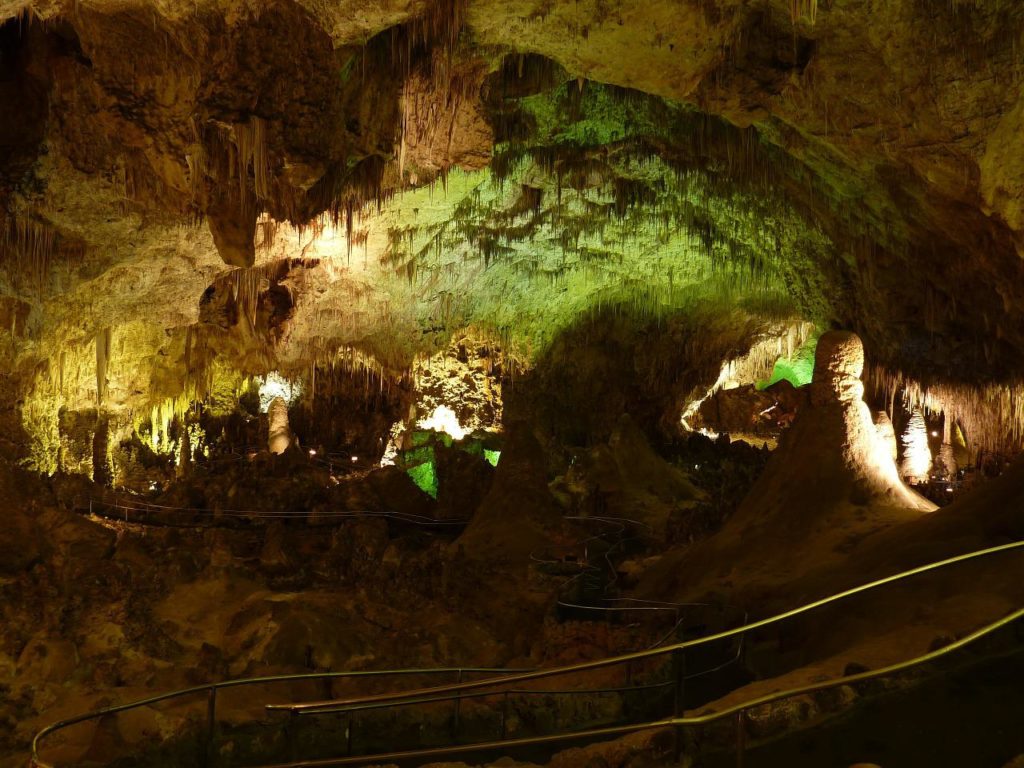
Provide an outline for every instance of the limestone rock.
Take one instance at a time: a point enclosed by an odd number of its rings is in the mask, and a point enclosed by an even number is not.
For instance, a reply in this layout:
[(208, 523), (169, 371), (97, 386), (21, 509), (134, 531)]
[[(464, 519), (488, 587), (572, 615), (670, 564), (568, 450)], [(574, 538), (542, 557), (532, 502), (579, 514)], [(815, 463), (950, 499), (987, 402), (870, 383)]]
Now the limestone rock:
[(883, 446), (886, 453), (892, 457), (893, 461), (896, 461), (898, 456), (898, 444), (893, 425), (891, 419), (885, 411), (876, 411), (873, 416), (878, 438)]
[(29, 517), (16, 508), (8, 511), (0, 528), (0, 574), (11, 575), (27, 569), (42, 556), (41, 534)]
[(842, 331), (833, 331), (822, 335), (818, 341), (815, 356), (814, 372), (811, 387), (812, 405), (827, 406), (837, 403), (855, 403), (862, 401), (864, 389), (860, 378), (863, 372), (864, 362), (864, 349), (860, 338), (854, 333)]
[(94, 563), (108, 558), (113, 554), (117, 537), (114, 531), (96, 523), (92, 522), (77, 514), (52, 509), (44, 511), (40, 516), (39, 523), (43, 530), (47, 541), (54, 549), (58, 558), (66, 562)]
[(471, 558), (484, 561), (492, 560), (526, 565), (532, 551), (550, 540), (550, 531), (560, 529), (562, 522), (562, 510), (548, 487), (548, 472), (542, 447), (526, 424), (507, 426), (504, 449), (488, 494), (482, 501), (469, 526), (456, 543)]
[(467, 519), (474, 513), (490, 489), (496, 471), (483, 457), (472, 455), (458, 448), (446, 448), (442, 445), (436, 445), (435, 450), (438, 481), (437, 517), (444, 519)]
[(271, 452), (279, 455), (285, 453), (292, 444), (294, 437), (289, 426), (288, 415), (288, 406), (284, 399), (276, 396), (271, 402), (268, 409), (269, 428), (268, 433), (268, 447)]
[(797, 536), (813, 529), (847, 505), (888, 507), (922, 512), (934, 509), (934, 505), (907, 488), (899, 478), (890, 443), (882, 440), (863, 398), (863, 385), (859, 378), (863, 368), (863, 347), (856, 335), (846, 332), (828, 332), (820, 338), (816, 352), (814, 381), (811, 385), (811, 405), (800, 412), (767, 466), (763, 475), (737, 513), (736, 519), (757, 527), (769, 525), (768, 520), (788, 519), (788, 525), (806, 525), (807, 529), (790, 531)]
[(379, 510), (426, 517), (433, 517), (433, 501), (430, 496), (420, 489), (406, 473), (397, 467), (391, 466), (375, 470), (368, 475), (368, 483), (379, 499)]
[(69, 640), (46, 637), (43, 631), (35, 636), (24, 649), (18, 659), (18, 675), (23, 675), (32, 679), (59, 684), (67, 682), (78, 666), (79, 658), (75, 645)]

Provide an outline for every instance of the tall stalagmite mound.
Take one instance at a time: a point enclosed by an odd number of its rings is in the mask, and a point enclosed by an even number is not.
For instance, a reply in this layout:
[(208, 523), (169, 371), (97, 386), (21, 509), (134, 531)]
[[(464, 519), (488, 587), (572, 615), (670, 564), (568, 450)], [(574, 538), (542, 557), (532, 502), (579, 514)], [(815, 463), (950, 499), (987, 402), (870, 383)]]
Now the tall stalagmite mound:
[(879, 431), (863, 398), (864, 386), (860, 379), (864, 364), (863, 345), (855, 333), (835, 331), (824, 334), (818, 342), (810, 402), (798, 415), (791, 429), (786, 433), (763, 473), (731, 522), (764, 536), (781, 535), (788, 540), (842, 525), (841, 519), (852, 508), (860, 508), (857, 518), (871, 515), (876, 510), (891, 508), (921, 512), (934, 510), (936, 506), (907, 487), (900, 479), (888, 439)]
[(891, 440), (872, 420), (871, 413), (863, 399), (863, 346), (857, 335), (848, 332), (828, 332), (818, 342), (810, 401), (800, 412), (748, 496), (715, 536), (687, 551), (669, 555), (647, 576), (644, 591), (680, 594), (734, 593), (741, 585), (747, 599), (782, 593), (781, 586), (807, 573), (846, 560), (851, 549), (868, 536), (931, 511), (936, 507), (901, 482), (891, 450)]

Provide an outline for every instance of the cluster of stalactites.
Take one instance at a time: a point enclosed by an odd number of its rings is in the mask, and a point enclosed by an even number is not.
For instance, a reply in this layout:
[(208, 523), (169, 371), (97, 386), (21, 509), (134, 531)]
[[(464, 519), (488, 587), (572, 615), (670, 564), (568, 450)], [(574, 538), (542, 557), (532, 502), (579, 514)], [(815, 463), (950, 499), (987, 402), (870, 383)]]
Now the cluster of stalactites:
[(150, 427), (150, 446), (153, 451), (159, 453), (169, 453), (175, 449), (176, 444), (171, 435), (171, 426), (176, 419), (183, 422), (191, 407), (191, 402), (187, 396), (183, 395), (175, 398), (168, 398), (152, 405), (149, 415)]
[(887, 411), (892, 414), (898, 402), (910, 412), (919, 412), (925, 416), (943, 416), (949, 439), (943, 439), (944, 444), (967, 438), (973, 449), (1006, 453), (1015, 452), (1024, 446), (1024, 383), (973, 385), (941, 383), (925, 385), (900, 372), (873, 365), (868, 372), (868, 384), (877, 397), (885, 399)]
[(684, 408), (680, 420), (685, 429), (691, 429), (689, 422), (706, 400), (722, 389), (730, 389), (768, 379), (771, 375), (777, 361), (781, 358), (792, 358), (797, 350), (814, 337), (816, 330), (815, 324), (800, 320), (774, 325), (754, 342), (746, 353), (723, 362), (717, 379), (702, 395), (691, 400)]
[(61, 237), (55, 229), (46, 223), (35, 213), (30, 211), (19, 215), (0, 218), (0, 268), (13, 286), (22, 291), (44, 292), (51, 281), (51, 268), (60, 259), (69, 262), (77, 261), (84, 253), (84, 246)]

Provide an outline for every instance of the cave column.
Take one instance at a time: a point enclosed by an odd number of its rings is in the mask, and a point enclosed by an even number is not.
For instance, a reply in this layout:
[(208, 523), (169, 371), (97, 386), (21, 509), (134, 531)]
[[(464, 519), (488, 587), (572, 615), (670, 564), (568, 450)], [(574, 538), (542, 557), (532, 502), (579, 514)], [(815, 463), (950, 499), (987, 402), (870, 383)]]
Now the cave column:
[(268, 446), (270, 452), (280, 455), (284, 453), (292, 443), (293, 435), (289, 425), (287, 404), (283, 398), (278, 396), (271, 401), (268, 410), (269, 423)]

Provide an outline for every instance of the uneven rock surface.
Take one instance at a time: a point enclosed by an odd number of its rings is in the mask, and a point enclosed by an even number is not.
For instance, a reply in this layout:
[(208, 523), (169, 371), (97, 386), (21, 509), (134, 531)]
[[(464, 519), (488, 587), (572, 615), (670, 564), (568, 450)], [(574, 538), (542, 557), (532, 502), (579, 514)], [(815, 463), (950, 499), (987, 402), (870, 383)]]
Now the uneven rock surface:
[[(336, 0), (0, 0), (0, 700), (0, 759), (20, 762), (32, 728), (67, 713), (180, 685), (261, 672), (449, 664), (535, 664), (609, 652), (641, 634), (552, 624), (560, 581), (536, 566), (541, 552), (576, 552), (588, 534), (565, 513), (633, 519), (649, 533), (629, 563), (606, 562), (619, 588), (653, 600), (704, 598), (764, 611), (930, 558), (1020, 535), (1020, 465), (939, 511), (900, 481), (895, 425), (942, 426), (940, 466), (1000, 466), (1024, 445), (1024, 4), (1016, 0)], [(893, 593), (862, 615), (813, 619), (777, 639), (803, 666), (790, 672), (800, 681), (951, 637), (1021, 601), (1013, 565), (998, 574), (969, 569), (969, 600), (950, 577)], [(101, 760), (139, 734), (174, 736), (178, 721), (150, 711), (88, 730), (66, 746), (70, 757)], [(781, 438), (762, 475), (737, 505), (766, 459), (755, 447), (684, 445), (683, 416), (692, 405), (707, 424)], [(663, 735), (561, 753), (553, 765), (644, 766), (665, 756)], [(140, 520), (87, 519), (76, 511), (115, 488), (172, 507)], [(821, 332), (821, 336), (811, 385), (754, 387)], [(410, 530), (374, 513), (339, 522), (350, 511), (468, 519), (465, 529)], [(420, 489), (404, 463), (424, 429), (440, 448)], [(785, 728), (825, 703), (802, 701), (774, 713)], [(299, 519), (231, 515), (243, 512), (302, 512)], [(610, 717), (616, 705), (590, 701), (595, 712)]]
[[(900, 480), (888, 442), (881, 438), (862, 395), (863, 348), (859, 337), (849, 332), (828, 332), (819, 339), (809, 402), (799, 413), (766, 466), (764, 472), (720, 532), (693, 551), (669, 556), (651, 579), (650, 589), (663, 589), (652, 585), (665, 578), (694, 597), (702, 589), (718, 591), (733, 585), (740, 590), (768, 589), (799, 577), (821, 564), (815, 561), (841, 557), (865, 537), (885, 528), (912, 520), (935, 509), (935, 505), (910, 490)], [(753, 551), (745, 544), (753, 539), (760, 543)]]
[[(799, 413), (766, 471), (736, 515), (737, 524), (776, 526), (784, 513), (787, 517), (787, 535), (802, 535), (815, 532), (818, 521), (827, 521), (837, 505), (894, 507), (924, 512), (934, 509), (934, 505), (912, 492), (900, 479), (888, 444), (881, 439), (864, 398), (863, 374), (864, 352), (860, 338), (849, 332), (828, 332), (820, 338), (816, 353), (814, 380), (810, 385), (810, 405)], [(807, 467), (815, 467), (812, 476), (807, 478)]]
[[(147, 691), (170, 690), (227, 678), (302, 671), (502, 664), (542, 651), (534, 644), (548, 600), (517, 601), (512, 612), (503, 601), (515, 595), (475, 590), (468, 572), (447, 551), (447, 541), (370, 516), (340, 524), (322, 520), (275, 521), (257, 528), (153, 527), (89, 519), (62, 509), (42, 486), (30, 485), (38, 515), (29, 530), (15, 517), (23, 558), (5, 558), (0, 587), (2, 704), (0, 708), (2, 765), (23, 765), (30, 735), (48, 721), (103, 705), (142, 697)], [(136, 737), (154, 728), (130, 717), (71, 732), (49, 755), (75, 761), (90, 754), (101, 760), (141, 747)], [(26, 479), (4, 474), (4, 501), (26, 503), (19, 487)], [(156, 716), (165, 739), (185, 725), (166, 714)], [(410, 623), (402, 605), (418, 604), (421, 620)], [(496, 613), (516, 621), (487, 624)]]

